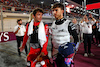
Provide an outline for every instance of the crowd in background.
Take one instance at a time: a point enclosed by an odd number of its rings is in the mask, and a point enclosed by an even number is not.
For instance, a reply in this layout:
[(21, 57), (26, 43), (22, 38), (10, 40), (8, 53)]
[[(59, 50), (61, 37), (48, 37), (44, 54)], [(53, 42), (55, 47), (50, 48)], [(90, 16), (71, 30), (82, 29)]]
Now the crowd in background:
[(28, 13), (32, 12), (33, 9), (38, 7), (43, 8), (46, 14), (44, 15), (51, 15), (50, 12), (50, 6), (43, 5), (43, 6), (40, 4), (30, 4), (29, 2), (23, 3), (25, 2), (21, 2), (17, 0), (0, 0), (0, 4), (3, 5), (4, 5), (2, 9), (5, 11), (9, 10), (12, 11), (17, 11), (26, 12), (24, 13), (30, 12)]

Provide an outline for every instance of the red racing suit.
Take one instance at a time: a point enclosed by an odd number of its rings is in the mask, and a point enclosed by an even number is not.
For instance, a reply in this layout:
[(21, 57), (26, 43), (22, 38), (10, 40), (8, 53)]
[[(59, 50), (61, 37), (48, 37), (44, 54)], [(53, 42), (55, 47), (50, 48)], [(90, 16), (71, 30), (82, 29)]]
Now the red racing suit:
[[(35, 63), (34, 61), (41, 52), (43, 52), (45, 55), (44, 60), (46, 64), (41, 67), (49, 67), (50, 65), (49, 58), (47, 57), (48, 53), (47, 51), (48, 37), (48, 31), (49, 29), (47, 24), (43, 27), (45, 28), (46, 38), (47, 39), (45, 43), (42, 48), (43, 49), (39, 48), (35, 49), (31, 47), (30, 50), (30, 51), (27, 57), (27, 62), (31, 63), (29, 64), (31, 65), (27, 67), (35, 67), (35, 65), (37, 61)], [(23, 43), (22, 46), (26, 46), (25, 45), (27, 41), (29, 36), (27, 35), (28, 33), (28, 28), (29, 24), (27, 24), (26, 27), (26, 32), (23, 39)], [(40, 24), (40, 22), (34, 22), (34, 26), (36, 26)]]

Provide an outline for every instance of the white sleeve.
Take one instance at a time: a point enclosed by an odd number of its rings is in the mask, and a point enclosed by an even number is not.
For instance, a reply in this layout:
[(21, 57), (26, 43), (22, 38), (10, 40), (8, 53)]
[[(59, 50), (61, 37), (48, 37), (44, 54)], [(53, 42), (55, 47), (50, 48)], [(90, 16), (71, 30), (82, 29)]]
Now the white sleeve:
[(55, 21), (54, 21), (50, 27), (49, 29), (49, 33), (52, 34), (52, 27), (54, 27)]
[(95, 25), (96, 20), (95, 21), (91, 21), (92, 26), (94, 23)]
[(14, 32), (18, 29), (17, 28), (15, 25), (14, 29), (13, 33)]

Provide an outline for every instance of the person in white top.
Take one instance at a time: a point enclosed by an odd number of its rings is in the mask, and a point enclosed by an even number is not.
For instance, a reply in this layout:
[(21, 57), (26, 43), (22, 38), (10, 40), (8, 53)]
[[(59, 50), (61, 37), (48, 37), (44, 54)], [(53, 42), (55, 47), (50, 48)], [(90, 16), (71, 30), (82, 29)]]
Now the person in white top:
[(99, 48), (100, 46), (100, 20), (99, 18), (97, 25), (97, 29), (99, 30), (97, 30), (99, 43), (98, 46)]
[[(21, 41), (23, 41), (24, 33), (25, 35), (26, 30), (24, 25), (22, 25), (22, 21), (23, 20), (19, 19), (17, 21), (18, 24), (14, 27), (14, 32), (16, 36), (17, 42), (17, 47), (19, 56), (21, 56), (21, 53), (19, 48), (21, 44)], [(25, 46), (25, 51), (27, 56), (27, 46)]]
[[(92, 54), (91, 52), (91, 48), (92, 34), (92, 26), (96, 21), (90, 13), (89, 16), (89, 20), (88, 17), (85, 15), (81, 21), (80, 25), (83, 27), (83, 31), (82, 29), (83, 34), (84, 44), (84, 48), (85, 54), (84, 52), (84, 57), (88, 57), (88, 55), (94, 56), (93, 52)], [(88, 53), (87, 50), (87, 44), (88, 46)]]

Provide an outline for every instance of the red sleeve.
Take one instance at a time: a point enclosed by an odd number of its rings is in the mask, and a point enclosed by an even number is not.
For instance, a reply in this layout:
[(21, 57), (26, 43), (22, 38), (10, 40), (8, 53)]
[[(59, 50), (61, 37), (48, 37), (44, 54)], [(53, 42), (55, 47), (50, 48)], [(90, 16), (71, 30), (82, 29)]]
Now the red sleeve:
[(48, 53), (47, 48), (49, 35), (49, 29), (48, 25), (45, 25), (45, 29), (46, 37), (47, 40), (43, 46), (42, 50), (40, 51), (43, 52), (46, 56)]
[(28, 26), (29, 24), (26, 25), (26, 30), (23, 40), (22, 46), (24, 47), (25, 46), (28, 39), (28, 34), (27, 36), (28, 30)]

